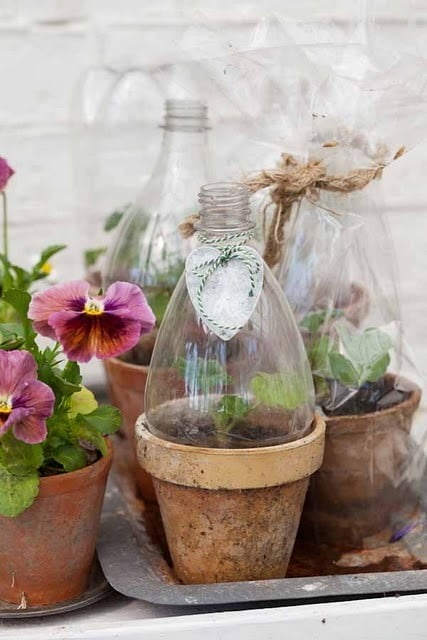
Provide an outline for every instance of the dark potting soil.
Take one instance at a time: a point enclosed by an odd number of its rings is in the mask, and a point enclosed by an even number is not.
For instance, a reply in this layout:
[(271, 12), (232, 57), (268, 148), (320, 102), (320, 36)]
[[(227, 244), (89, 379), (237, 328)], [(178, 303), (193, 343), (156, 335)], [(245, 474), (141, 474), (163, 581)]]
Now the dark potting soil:
[[(236, 422), (229, 432), (219, 432), (210, 413), (192, 410), (185, 401), (178, 400), (165, 403), (149, 414), (149, 429), (155, 435), (178, 443), (202, 447), (217, 448), (245, 448), (270, 446), (294, 440), (296, 435), (285, 428), (290, 424), (290, 413), (282, 409), (271, 409), (267, 412), (254, 409), (243, 419)], [(306, 434), (300, 432), (297, 437), (301, 437)], [(312, 428), (308, 425), (307, 432)]]
[[(377, 381), (372, 383), (365, 383), (353, 396), (336, 408), (332, 410), (326, 406), (322, 408), (327, 416), (361, 415), (371, 413), (388, 409), (405, 401), (409, 397), (410, 392), (394, 389), (394, 378), (384, 377)], [(344, 387), (336, 389), (336, 395), (344, 391)]]

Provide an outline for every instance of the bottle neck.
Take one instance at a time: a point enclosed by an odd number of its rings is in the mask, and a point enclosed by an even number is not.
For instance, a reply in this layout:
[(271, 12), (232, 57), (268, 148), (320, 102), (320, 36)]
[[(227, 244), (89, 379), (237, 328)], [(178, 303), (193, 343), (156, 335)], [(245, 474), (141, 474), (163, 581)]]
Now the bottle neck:
[(196, 228), (202, 239), (217, 238), (233, 242), (233, 240), (240, 242), (249, 240), (252, 235), (255, 226), (251, 220), (251, 214), (249, 200), (250, 192), (243, 184), (231, 183), (216, 183), (203, 186), (199, 193), (199, 205), (200, 221)]
[(202, 182), (206, 181), (208, 170), (207, 145), (207, 133), (208, 129), (207, 114), (207, 106), (197, 101), (173, 100), (166, 103), (165, 123), (161, 126), (164, 130), (162, 143), (159, 156), (152, 177), (155, 182), (166, 182), (165, 189), (174, 189), (180, 186), (175, 184), (176, 180), (181, 182), (183, 174), (195, 184), (194, 195)]

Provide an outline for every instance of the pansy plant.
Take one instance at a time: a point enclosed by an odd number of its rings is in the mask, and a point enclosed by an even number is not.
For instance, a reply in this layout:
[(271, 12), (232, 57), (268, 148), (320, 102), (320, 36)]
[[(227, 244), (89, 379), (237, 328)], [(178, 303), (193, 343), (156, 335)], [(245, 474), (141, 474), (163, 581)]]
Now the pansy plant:
[[(74, 471), (94, 462), (108, 451), (104, 437), (118, 430), (121, 421), (119, 411), (112, 406), (99, 406), (93, 394), (83, 385), (78, 362), (88, 362), (92, 357), (105, 358), (119, 355), (135, 346), (143, 334), (151, 331), (155, 323), (155, 317), (140, 289), (135, 285), (123, 282), (113, 283), (104, 294), (89, 295), (89, 284), (83, 281), (74, 281), (38, 291), (31, 297), (32, 284), (43, 276), (43, 264), (63, 246), (51, 247), (43, 253), (31, 273), (11, 264), (8, 257), (7, 232), (6, 185), (13, 172), (5, 161), (0, 157), (0, 193), (3, 199), (4, 222), (3, 229), (4, 247), (0, 259), (3, 269), (1, 273), (0, 326), (0, 515), (11, 517), (19, 515), (32, 504), (38, 493), (40, 477)], [(53, 345), (41, 348), (37, 335), (53, 338)]]

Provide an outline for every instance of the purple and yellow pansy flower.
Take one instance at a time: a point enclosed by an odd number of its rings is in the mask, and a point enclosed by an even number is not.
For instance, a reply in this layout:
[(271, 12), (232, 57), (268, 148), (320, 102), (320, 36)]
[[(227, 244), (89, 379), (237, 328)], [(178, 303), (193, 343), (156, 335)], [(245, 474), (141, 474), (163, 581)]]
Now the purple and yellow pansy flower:
[(36, 444), (41, 442), (46, 438), (47, 432), (46, 421), (53, 413), (55, 397), (49, 386), (37, 380), (37, 365), (32, 355), (27, 351), (21, 351), (17, 350), (7, 351), (0, 350), (0, 437), (11, 429), (17, 439), (29, 444)]
[(70, 361), (87, 362), (93, 357), (103, 359), (119, 355), (135, 346), (142, 335), (151, 331), (155, 324), (155, 317), (142, 292), (137, 285), (124, 282), (117, 282), (108, 287), (105, 295), (93, 296), (89, 294), (89, 283), (79, 280), (57, 285), (37, 293), (33, 296), (29, 309), (29, 317), (33, 322), (34, 329), (40, 334), (58, 340)]

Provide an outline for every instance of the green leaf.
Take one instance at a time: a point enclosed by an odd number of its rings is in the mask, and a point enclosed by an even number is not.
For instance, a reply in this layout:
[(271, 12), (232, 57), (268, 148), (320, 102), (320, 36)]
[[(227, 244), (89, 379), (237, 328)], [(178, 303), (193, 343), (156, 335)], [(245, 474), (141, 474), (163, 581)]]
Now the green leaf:
[(291, 410), (307, 402), (308, 392), (305, 380), (296, 376), (292, 377), (281, 374), (268, 374), (260, 371), (251, 381), (251, 388), (257, 402), (264, 405), (278, 407)]
[(326, 310), (316, 311), (308, 313), (300, 322), (300, 327), (305, 329), (312, 333), (317, 333), (325, 322), (330, 319), (336, 317), (343, 315), (343, 311), (338, 309), (334, 309), (330, 310)]
[(356, 388), (361, 385), (360, 378), (360, 372), (357, 371), (350, 361), (343, 355), (337, 352), (331, 352), (329, 355), (329, 359), (331, 370), (332, 378), (340, 382), (346, 386)]
[(235, 426), (235, 424), (247, 414), (250, 406), (247, 400), (244, 399), (237, 395), (232, 394), (228, 395), (225, 395), (216, 406), (212, 413), (216, 427), (220, 431), (227, 433)]
[(28, 318), (28, 308), (32, 298), (28, 292), (16, 289), (9, 289), (3, 293), (3, 299), (11, 305), (15, 310), (22, 325), (26, 343), (26, 347), (30, 348), (34, 343), (36, 335), (32, 327), (32, 323)]
[(90, 413), (85, 415), (80, 414), (76, 417), (80, 424), (86, 425), (95, 430), (99, 435), (109, 435), (115, 433), (120, 428), (122, 420), (120, 411), (115, 407), (107, 405), (103, 405), (98, 407)]
[(73, 439), (77, 444), (81, 443), (83, 447), (85, 442), (89, 443), (95, 447), (102, 455), (106, 455), (107, 451), (107, 446), (103, 436), (85, 421), (86, 416), (82, 416), (78, 415), (76, 419), (76, 423), (73, 427), (72, 432)]
[(62, 378), (68, 382), (76, 386), (81, 386), (82, 377), (80, 372), (80, 368), (78, 363), (73, 361), (67, 361), (67, 362), (62, 371)]
[(0, 464), (0, 515), (8, 517), (15, 517), (27, 509), (34, 501), (38, 494), (39, 488), (39, 477), (37, 472), (29, 473), (28, 475), (20, 476), (12, 474), (4, 466)]
[(63, 466), (66, 472), (71, 472), (84, 467), (87, 465), (87, 458), (82, 448), (77, 444), (73, 444), (69, 443), (61, 446), (53, 450), (51, 455), (54, 460)]
[(324, 377), (330, 377), (329, 353), (333, 350), (333, 344), (329, 336), (323, 335), (313, 342), (307, 349), (308, 356), (313, 373), (315, 373)]
[(212, 392), (220, 393), (224, 387), (232, 384), (233, 380), (228, 374), (225, 367), (215, 359), (183, 357), (177, 359), (174, 365), (184, 379), (186, 384), (190, 385), (194, 389), (193, 393), (203, 395)]
[(24, 343), (23, 328), (21, 324), (15, 323), (2, 323), (0, 326), (0, 349), (6, 351), (14, 349), (19, 349)]
[(48, 262), (50, 258), (57, 254), (59, 252), (67, 248), (67, 245), (64, 245), (51, 245), (46, 248), (41, 254), (39, 259), (33, 268), (33, 276), (41, 271), (46, 262)]
[(16, 289), (10, 289), (4, 293), (3, 297), (16, 311), (22, 323), (28, 322), (28, 311), (29, 305), (31, 301), (31, 297), (28, 292)]
[(390, 363), (390, 356), (387, 352), (375, 362), (371, 364), (363, 373), (363, 377), (369, 382), (375, 382), (384, 376)]
[(31, 445), (16, 439), (10, 430), (0, 440), (0, 462), (11, 473), (18, 476), (25, 475), (37, 470), (42, 466), (44, 459), (42, 444), (35, 444)]
[(64, 376), (64, 370), (62, 370), (58, 367), (52, 367), (52, 364), (48, 362), (43, 362), (39, 364), (38, 376), (39, 380), (51, 387), (57, 398), (66, 398), (77, 392), (81, 389), (80, 385), (69, 382)]
[(74, 417), (78, 414), (89, 414), (98, 408), (98, 403), (94, 395), (90, 390), (83, 386), (79, 391), (72, 394), (70, 398), (69, 409), (69, 413), (70, 417)]
[(84, 251), (84, 263), (87, 268), (94, 266), (100, 257), (106, 253), (108, 247), (98, 247), (100, 248), (91, 249)]
[(11, 269), (14, 276), (14, 288), (24, 290), (28, 290), (34, 278), (32, 278), (32, 274), (28, 271), (16, 265), (11, 265)]
[(117, 227), (121, 220), (129, 205), (126, 205), (123, 210), (116, 210), (111, 213), (107, 218), (104, 224), (104, 232), (108, 232), (112, 230)]
[(367, 329), (361, 334), (352, 334), (343, 326), (337, 324), (336, 329), (345, 352), (347, 356), (353, 364), (358, 364), (365, 368), (384, 356), (393, 346), (391, 338), (381, 330), (373, 328)]

